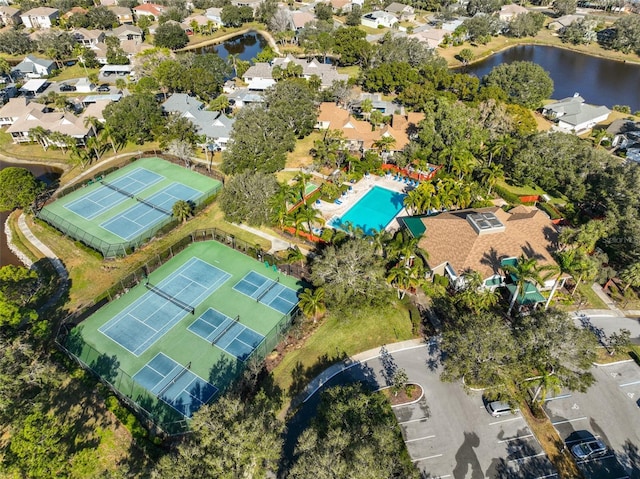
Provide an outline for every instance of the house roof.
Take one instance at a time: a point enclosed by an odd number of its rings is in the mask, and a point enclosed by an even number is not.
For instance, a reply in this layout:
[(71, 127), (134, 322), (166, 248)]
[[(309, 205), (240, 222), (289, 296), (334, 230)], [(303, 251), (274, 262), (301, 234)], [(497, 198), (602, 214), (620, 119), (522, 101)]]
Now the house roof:
[[(517, 303), (524, 306), (531, 305), (535, 305), (546, 301), (546, 299), (539, 291), (536, 286), (529, 282), (525, 282), (524, 294), (519, 294), (516, 299)], [(506, 285), (511, 297), (516, 291), (517, 285), (513, 284)]]
[(111, 72), (127, 72), (127, 73), (132, 71), (132, 66), (130, 65), (105, 65), (101, 67), (100, 71), (103, 73), (106, 71)]
[(363, 15), (363, 18), (367, 19), (371, 19), (375, 20), (380, 19), (386, 19), (390, 22), (397, 22), (397, 18), (392, 14), (388, 12), (380, 10), (377, 10)]
[(609, 126), (606, 130), (609, 135), (624, 134), (630, 132), (640, 132), (640, 122), (636, 122), (626, 119), (615, 119)]
[(163, 13), (165, 8), (161, 5), (150, 3), (139, 5), (133, 8), (136, 13), (149, 14), (155, 17), (159, 17)]
[(569, 15), (565, 15), (557, 18), (553, 20), (548, 24), (551, 25), (556, 23), (563, 27), (569, 26), (570, 25), (574, 22), (580, 19), (584, 19), (584, 15), (571, 14)]
[(316, 16), (309, 12), (299, 11), (291, 12), (291, 18), (295, 29), (303, 28), (307, 24), (316, 20)]
[(347, 5), (351, 4), (353, 2), (350, 0), (330, 0), (330, 5), (331, 3), (332, 8), (337, 10), (342, 8)]
[(92, 117), (96, 118), (101, 121), (104, 121), (104, 117), (103, 113), (105, 108), (112, 102), (107, 99), (91, 103), (86, 107), (81, 116), (83, 120), (87, 118)]
[(182, 23), (185, 25), (190, 27), (192, 22), (194, 21), (200, 26), (206, 26), (210, 19), (204, 15), (199, 14), (195, 14), (185, 18)]
[(46, 107), (45, 105), (34, 102), (29, 102), (29, 100), (24, 97), (17, 97), (15, 98), (10, 98), (8, 102), (0, 109), (0, 118), (17, 118), (26, 114), (33, 110), (43, 111)]
[(14, 133), (27, 132), (33, 128), (40, 127), (50, 131), (64, 134), (76, 137), (85, 137), (89, 132), (90, 128), (84, 125), (83, 119), (72, 114), (59, 112), (44, 113), (33, 109), (32, 111), (21, 117), (12, 125), (7, 130), (8, 133)]
[(545, 105), (544, 110), (552, 112), (559, 116), (567, 114), (574, 114), (580, 112), (581, 106), (585, 101), (582, 97), (577, 94), (572, 97), (565, 98), (557, 102)]
[(31, 17), (42, 16), (50, 17), (59, 13), (59, 10), (55, 8), (45, 7), (36, 7), (22, 14), (22, 16), (27, 16)]
[(25, 73), (36, 73), (35, 65), (38, 65), (46, 69), (48, 69), (54, 66), (55, 62), (51, 60), (43, 59), (35, 57), (31, 55), (27, 55), (24, 60), (14, 67), (12, 70), (16, 70)]
[(120, 16), (130, 16), (132, 15), (132, 11), (130, 8), (121, 6), (113, 5), (108, 7), (115, 15)]
[(396, 2), (393, 2), (386, 7), (384, 11), (395, 14), (406, 12), (410, 12), (414, 9), (408, 5)]
[(21, 11), (18, 9), (13, 7), (7, 6), (0, 6), (0, 17), (12, 17), (19, 13)]
[[(458, 275), (468, 269), (478, 271), (484, 279), (490, 277), (498, 272), (501, 266), (500, 261), (505, 258), (524, 256), (537, 258), (540, 264), (556, 264), (551, 254), (555, 249), (557, 238), (557, 230), (547, 215), (536, 207), (518, 206), (507, 212), (497, 207), (471, 209), (447, 212), (421, 218), (426, 230), (419, 242), (419, 246), (429, 253), (429, 266), (433, 269), (448, 263)], [(466, 217), (474, 213), (492, 213), (504, 226), (504, 230), (488, 234), (479, 234)]]
[(526, 13), (529, 11), (525, 7), (512, 3), (513, 4), (503, 5), (500, 10), (500, 16), (509, 15), (514, 16), (518, 15), (522, 13)]
[(243, 75), (243, 79), (252, 78), (257, 78), (272, 79), (272, 66), (268, 63), (262, 62), (258, 62), (248, 68)]
[(183, 93), (173, 93), (162, 105), (162, 109), (166, 112), (178, 112), (183, 113), (195, 109), (201, 109), (204, 107), (204, 103), (200, 101), (196, 98)]
[(39, 90), (41, 88), (47, 83), (47, 79), (32, 79), (28, 81), (20, 88), (20, 90), (25, 91), (30, 91), (35, 92)]
[(109, 35), (118, 36), (130, 34), (137, 35), (142, 35), (142, 31), (139, 27), (132, 25), (122, 25), (109, 32)]
[(71, 32), (73, 36), (77, 39), (98, 39), (106, 33), (101, 30), (91, 30), (84, 28), (80, 27), (75, 29)]
[(575, 96), (563, 99), (558, 102), (546, 105), (544, 109), (546, 113), (552, 113), (563, 122), (575, 127), (610, 113), (610, 110), (605, 106), (597, 106), (584, 103), (584, 99), (576, 94)]

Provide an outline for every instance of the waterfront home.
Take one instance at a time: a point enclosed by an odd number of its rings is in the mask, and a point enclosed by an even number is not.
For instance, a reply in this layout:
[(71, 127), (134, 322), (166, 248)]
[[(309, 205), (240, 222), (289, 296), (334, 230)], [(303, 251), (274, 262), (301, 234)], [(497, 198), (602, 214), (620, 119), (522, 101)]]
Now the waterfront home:
[(584, 15), (573, 14), (569, 15), (565, 15), (555, 19), (550, 22), (547, 26), (548, 29), (556, 31), (560, 31), (570, 25), (576, 21), (584, 18)]
[(519, 15), (524, 14), (529, 12), (526, 8), (514, 3), (506, 5), (503, 5), (498, 13), (498, 16), (500, 20), (505, 22), (509, 22)]
[(14, 124), (20, 117), (24, 116), (34, 110), (42, 112), (46, 109), (46, 105), (30, 101), (24, 97), (17, 97), (15, 98), (10, 98), (8, 102), (0, 109), (0, 126), (5, 126)]
[(41, 29), (50, 29), (59, 17), (59, 10), (55, 8), (45, 7), (36, 7), (20, 15), (20, 17), (26, 28)]
[(284, 58), (276, 58), (271, 64), (262, 62), (259, 62), (251, 66), (242, 76), (244, 82), (248, 84), (249, 89), (260, 91), (265, 90), (276, 83), (273, 73), (274, 66), (284, 70), (291, 64), (301, 67), (302, 71), (301, 77), (308, 79), (316, 75), (320, 80), (322, 89), (328, 88), (336, 81), (348, 81), (348, 75), (338, 73), (336, 67), (332, 65), (323, 64), (314, 59), (310, 61), (303, 59), (298, 59), (290, 55)]
[(55, 133), (69, 136), (78, 144), (84, 144), (92, 129), (84, 124), (84, 119), (67, 112), (45, 112), (34, 109), (16, 120), (6, 131), (11, 135), (14, 143), (33, 142), (34, 139), (30, 132), (34, 129), (41, 129), (46, 132), (44, 136), (38, 140), (42, 143), (45, 148), (53, 145), (60, 147), (65, 147), (70, 146), (68, 142), (62, 141), (54, 136)]
[(590, 129), (597, 124), (607, 120), (611, 111), (605, 106), (598, 106), (586, 104), (584, 99), (576, 93), (573, 97), (566, 98), (554, 103), (546, 105), (541, 111), (547, 118), (556, 123), (555, 128), (561, 131), (579, 133)]

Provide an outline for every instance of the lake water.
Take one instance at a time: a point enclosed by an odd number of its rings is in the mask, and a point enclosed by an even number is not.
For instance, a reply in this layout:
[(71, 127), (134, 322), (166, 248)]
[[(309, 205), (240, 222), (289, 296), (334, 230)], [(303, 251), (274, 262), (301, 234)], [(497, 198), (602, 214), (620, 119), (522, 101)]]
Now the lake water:
[(615, 105), (627, 105), (631, 107), (632, 112), (640, 110), (640, 64), (624, 63), (586, 55), (554, 47), (526, 45), (514, 47), (496, 54), (480, 62), (468, 66), (463, 70), (481, 78), (497, 65), (517, 61), (531, 61), (543, 67), (550, 75), (554, 82), (555, 88), (552, 98), (560, 99), (572, 96), (577, 92), (589, 103), (611, 107)]
[[(33, 173), (38, 179), (48, 183), (60, 176), (60, 170), (45, 165), (33, 164), (13, 164), (1, 161), (0, 162), (0, 169), (8, 167), (22, 167), (27, 169)], [(11, 264), (12, 265), (21, 265), (21, 263), (18, 259), (9, 249), (7, 245), (7, 239), (4, 232), (4, 224), (10, 212), (0, 212), (0, 267)]]
[(215, 52), (219, 54), (221, 58), (226, 59), (230, 54), (237, 55), (239, 59), (246, 61), (252, 60), (259, 53), (268, 45), (267, 40), (256, 32), (250, 32), (230, 39), (220, 44), (206, 46), (193, 50), (198, 53), (210, 53)]

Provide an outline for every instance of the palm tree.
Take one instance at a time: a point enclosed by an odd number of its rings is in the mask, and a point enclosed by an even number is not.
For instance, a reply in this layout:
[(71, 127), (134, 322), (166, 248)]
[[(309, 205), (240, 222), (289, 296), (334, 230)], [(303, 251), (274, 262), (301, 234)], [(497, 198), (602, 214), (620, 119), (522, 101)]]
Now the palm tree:
[(312, 207), (306, 205), (299, 209), (296, 215), (296, 224), (306, 224), (308, 228), (308, 232), (311, 233), (312, 231), (312, 223), (317, 223), (324, 224), (325, 221), (320, 212), (320, 211)]
[(517, 260), (515, 265), (505, 265), (504, 270), (515, 277), (515, 283), (516, 287), (511, 299), (507, 315), (510, 316), (518, 296), (524, 296), (527, 284), (543, 284), (550, 272), (552, 273), (555, 267), (551, 265), (540, 266), (537, 259), (533, 257), (528, 259), (523, 253)]
[(387, 244), (388, 256), (389, 258), (396, 259), (406, 267), (411, 267), (413, 263), (417, 260), (422, 264), (428, 259), (428, 254), (423, 250), (418, 247), (419, 239), (412, 236), (407, 231), (398, 231), (392, 240)]
[(548, 371), (547, 368), (543, 368), (542, 374), (534, 379), (539, 383), (531, 403), (535, 403), (537, 399), (539, 403), (543, 403), (550, 392), (556, 394), (560, 392), (562, 388), (562, 382), (558, 376), (552, 371)]
[(47, 139), (49, 131), (44, 128), (40, 126), (29, 129), (28, 134), (32, 141), (37, 142), (42, 146), (45, 151), (48, 147)]
[(305, 256), (297, 245), (294, 246), (287, 249), (287, 254), (286, 258), (287, 262), (292, 263), (297, 262), (295, 261), (300, 261), (300, 265), (301, 269), (304, 263)]
[(77, 144), (73, 143), (73, 144), (69, 145), (70, 155), (69, 155), (72, 160), (80, 165), (83, 170), (86, 166), (86, 165), (90, 160), (85, 149), (79, 147)]
[(491, 165), (491, 158), (494, 156), (499, 156), (501, 163), (504, 163), (505, 156), (510, 157), (513, 153), (517, 145), (517, 141), (511, 136), (505, 134), (496, 140), (492, 145), (490, 149), (490, 153), (489, 166)]
[(372, 111), (369, 120), (372, 125), (372, 129), (379, 125), (383, 123), (384, 117), (382, 113), (378, 110), (377, 109)]
[(373, 104), (371, 100), (372, 99), (367, 98), (363, 100), (362, 101), (360, 105), (360, 109), (363, 114), (364, 119), (368, 122), (371, 113), (373, 109)]
[(214, 111), (225, 112), (229, 109), (230, 105), (229, 99), (226, 95), (222, 94), (214, 99), (211, 103), (211, 109)]
[(374, 148), (378, 149), (384, 159), (388, 155), (384, 154), (389, 152), (396, 144), (396, 140), (393, 136), (389, 135), (383, 135), (373, 143)]
[(582, 280), (590, 280), (596, 277), (598, 272), (598, 266), (594, 260), (583, 251), (579, 249), (576, 253), (574, 260), (571, 266), (571, 274), (575, 279), (577, 274), (576, 284), (570, 296), (574, 296)]
[(314, 290), (307, 288), (299, 295), (299, 307), (305, 316), (312, 318), (314, 325), (318, 318), (326, 309), (324, 302), (325, 293), (323, 287), (319, 287)]
[(591, 136), (596, 147), (600, 147), (602, 142), (606, 137), (607, 139), (607, 131), (604, 129), (599, 129), (595, 130), (595, 128), (592, 132)]
[(640, 261), (632, 264), (623, 270), (620, 275), (620, 279), (625, 282), (624, 292), (631, 286), (635, 287), (640, 286)]
[(390, 269), (387, 275), (387, 282), (395, 287), (398, 295), (398, 299), (403, 299), (406, 293), (410, 286), (410, 274), (409, 269), (400, 264), (396, 264), (393, 268)]
[(386, 246), (391, 239), (391, 234), (383, 228), (379, 230), (374, 230), (373, 235), (371, 236), (374, 247), (374, 253), (379, 254), (384, 256)]
[(193, 206), (190, 202), (183, 200), (178, 200), (173, 204), (172, 209), (172, 214), (175, 218), (184, 223), (188, 220), (188, 218), (192, 216), (193, 212)]
[(312, 177), (312, 175), (301, 171), (294, 178), (295, 183), (296, 181), (295, 187), (298, 191), (301, 200), (303, 200), (305, 196), (307, 183)]
[(102, 145), (100, 142), (99, 138), (95, 136), (90, 136), (92, 137), (87, 138), (85, 142), (85, 145), (88, 150), (92, 150), (93, 154), (95, 155), (96, 161), (100, 161), (100, 150), (102, 149)]
[(502, 164), (494, 164), (487, 167), (483, 168), (482, 173), (482, 180), (488, 187), (487, 195), (491, 195), (492, 188), (496, 185), (498, 181), (504, 179), (504, 172)]
[(467, 150), (463, 150), (460, 154), (453, 159), (451, 166), (451, 172), (458, 175), (458, 180), (462, 181), (461, 180), (472, 172), (477, 162), (474, 156)]
[(545, 310), (548, 308), (551, 301), (554, 296), (561, 278), (565, 274), (569, 274), (572, 270), (573, 265), (575, 261), (576, 250), (568, 250), (566, 251), (562, 251), (557, 253), (555, 257), (558, 268), (558, 274), (555, 280), (551, 291), (547, 300), (545, 304)]
[(408, 192), (407, 196), (404, 198), (403, 202), (404, 206), (407, 210), (411, 211), (412, 215), (422, 215), (425, 211), (425, 197), (417, 188)]
[(117, 134), (113, 127), (106, 123), (103, 127), (102, 132), (102, 136), (111, 144), (114, 154), (117, 154), (117, 150), (116, 143)]

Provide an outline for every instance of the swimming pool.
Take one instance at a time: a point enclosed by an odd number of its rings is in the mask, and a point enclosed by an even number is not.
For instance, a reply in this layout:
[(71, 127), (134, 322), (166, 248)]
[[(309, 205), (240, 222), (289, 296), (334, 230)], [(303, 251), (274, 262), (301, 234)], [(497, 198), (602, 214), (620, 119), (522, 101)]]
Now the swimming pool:
[(375, 186), (341, 217), (335, 217), (330, 220), (328, 225), (334, 228), (345, 229), (345, 225), (350, 222), (355, 227), (359, 227), (368, 235), (373, 235), (374, 229), (378, 231), (385, 228), (392, 220), (403, 209), (403, 201), (406, 195), (402, 193), (396, 192), (377, 186)]

